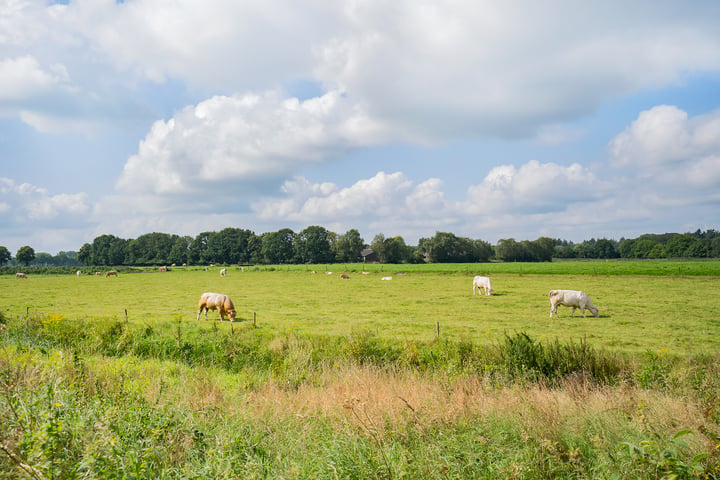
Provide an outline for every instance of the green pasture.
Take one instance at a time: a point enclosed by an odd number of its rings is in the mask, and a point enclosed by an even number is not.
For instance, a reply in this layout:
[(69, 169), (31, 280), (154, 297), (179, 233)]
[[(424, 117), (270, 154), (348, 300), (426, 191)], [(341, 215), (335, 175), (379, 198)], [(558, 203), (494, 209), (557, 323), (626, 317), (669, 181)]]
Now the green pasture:
[[(270, 334), (337, 335), (369, 331), (383, 337), (428, 342), (438, 337), (488, 344), (501, 342), (506, 335), (522, 331), (539, 340), (586, 341), (595, 347), (632, 352), (648, 350), (681, 354), (716, 353), (720, 347), (719, 278), (715, 276), (658, 275), (580, 274), (492, 273), (493, 263), (468, 266), (454, 266), (455, 270), (445, 272), (404, 269), (402, 276), (391, 266), (370, 265), (371, 275), (360, 275), (361, 265), (265, 268), (229, 267), (227, 277), (220, 277), (218, 266), (209, 270), (176, 268), (166, 273), (153, 271), (133, 273), (121, 271), (117, 279), (89, 275), (31, 275), (25, 280), (0, 275), (0, 308), (9, 315), (20, 317), (28, 313), (41, 313), (56, 319), (114, 319), (143, 324), (177, 322), (197, 328), (263, 329)], [(600, 317), (583, 318), (579, 311), (570, 319), (570, 308), (559, 307), (560, 318), (549, 318), (548, 291), (557, 288), (585, 290), (600, 310)], [(208, 313), (211, 322), (196, 324), (197, 298), (205, 291), (227, 293), (235, 303), (240, 322), (219, 324), (217, 311)], [(471, 294), (472, 275), (481, 273), (491, 273), (495, 294), (489, 297)], [(607, 262), (561, 262), (551, 265), (570, 273), (582, 269), (598, 272)], [(671, 265), (671, 269), (712, 268), (719, 262), (658, 262), (654, 265)], [(351, 278), (342, 281), (338, 276), (347, 270)], [(393, 276), (391, 281), (380, 280), (384, 276)]]

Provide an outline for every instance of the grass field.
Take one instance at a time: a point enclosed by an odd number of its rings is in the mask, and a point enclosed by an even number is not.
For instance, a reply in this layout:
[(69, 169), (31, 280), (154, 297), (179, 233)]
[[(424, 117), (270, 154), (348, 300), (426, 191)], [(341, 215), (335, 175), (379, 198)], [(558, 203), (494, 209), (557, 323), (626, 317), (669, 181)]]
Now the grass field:
[[(720, 279), (714, 276), (550, 275), (501, 273), (492, 276), (495, 293), (489, 297), (471, 294), (472, 273), (410, 272), (404, 275), (376, 271), (366, 276), (351, 270), (349, 280), (340, 280), (338, 273), (327, 275), (321, 269), (314, 275), (303, 269), (256, 270), (231, 268), (227, 277), (221, 278), (216, 268), (209, 271), (176, 269), (170, 272), (123, 273), (117, 278), (62, 275), (32, 276), (25, 281), (6, 276), (0, 277), (3, 307), (11, 315), (39, 312), (73, 318), (114, 318), (128, 321), (149, 323), (166, 321), (195, 322), (197, 299), (202, 292), (213, 291), (229, 294), (238, 310), (237, 328), (251, 328), (254, 318), (256, 327), (278, 333), (342, 335), (353, 332), (368, 330), (382, 337), (426, 341), (436, 339), (438, 326), (442, 337), (481, 343), (497, 342), (508, 332), (522, 331), (541, 339), (579, 340), (585, 338), (597, 347), (633, 351), (655, 350), (682, 354), (720, 351), (720, 320), (718, 316)], [(549, 318), (548, 291), (557, 288), (585, 290), (600, 310), (600, 318), (581, 316), (579, 311), (570, 319), (570, 309), (559, 307), (560, 318)], [(386, 275), (392, 275), (393, 281), (379, 280)], [(564, 262), (571, 272), (576, 266)], [(217, 318), (217, 312), (211, 312), (209, 318)]]
[[(120, 271), (118, 278), (65, 275), (30, 275), (27, 281), (0, 275), (0, 478), (252, 479), (256, 478), (361, 479), (508, 479), (663, 479), (720, 478), (720, 329), (717, 262), (609, 262), (613, 271), (602, 272), (606, 262), (561, 262), (537, 267), (533, 265), (371, 266), (371, 275), (360, 275), (361, 265), (333, 266), (334, 275), (324, 275), (326, 266), (231, 268), (223, 279), (218, 269), (174, 269), (169, 273)], [(548, 290), (555, 288), (585, 289), (600, 310), (600, 317), (569, 317), (570, 310), (560, 306), (560, 319), (549, 317)], [(234, 300), (240, 322), (196, 320), (196, 300), (203, 291), (227, 292)], [(471, 278), (475, 274), (492, 274), (494, 296), (472, 296)], [(636, 263), (641, 274), (618, 273)], [(351, 278), (341, 281), (338, 274), (347, 270)]]

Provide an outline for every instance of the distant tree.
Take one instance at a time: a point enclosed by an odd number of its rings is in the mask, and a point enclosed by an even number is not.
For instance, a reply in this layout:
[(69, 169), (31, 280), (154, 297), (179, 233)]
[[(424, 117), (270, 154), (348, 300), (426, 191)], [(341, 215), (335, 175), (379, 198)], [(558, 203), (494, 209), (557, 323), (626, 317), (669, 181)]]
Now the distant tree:
[(78, 266), (82, 265), (77, 256), (77, 252), (71, 251), (59, 251), (58, 254), (52, 257), (52, 264), (56, 266)]
[(644, 239), (636, 242), (634, 249), (634, 258), (649, 258), (650, 253), (656, 245), (660, 244), (659, 242), (649, 239)]
[(708, 249), (708, 255), (711, 257), (716, 258), (720, 257), (720, 236), (710, 239)]
[(51, 254), (44, 252), (36, 252), (34, 259), (30, 263), (34, 265), (43, 266), (45, 267), (54, 265), (53, 257)]
[(297, 236), (295, 245), (296, 259), (301, 263), (333, 263), (334, 257), (331, 247), (335, 234), (327, 230), (321, 226), (310, 226), (300, 232)]
[(593, 258), (593, 245), (586, 241), (574, 244), (572, 248), (573, 248), (574, 258)]
[(610, 259), (619, 257), (615, 244), (610, 240), (602, 238), (596, 241), (592, 248), (592, 252), (593, 258), (606, 259)]
[(472, 262), (481, 261), (481, 257), (485, 257), (489, 260), (489, 245), (483, 242), (479, 243), (468, 238), (462, 237), (458, 237), (452, 233), (438, 231), (432, 239), (422, 239), (422, 246), (430, 261), (436, 263), (451, 263)]
[(128, 258), (127, 263), (133, 265), (164, 265), (169, 263), (170, 252), (174, 244), (177, 239), (177, 235), (172, 235), (165, 233), (154, 232), (142, 235), (128, 242), (127, 254)]
[(83, 265), (88, 266), (92, 264), (92, 246), (88, 243), (84, 243), (78, 252), (77, 258)]
[(499, 260), (506, 262), (511, 262), (522, 261), (525, 259), (526, 255), (525, 247), (520, 243), (511, 238), (507, 239), (500, 239), (495, 247), (496, 257)]
[(554, 252), (555, 240), (547, 237), (540, 237), (533, 241), (529, 242), (529, 246), (528, 248), (530, 255), (530, 260), (537, 262), (548, 262), (552, 261), (552, 257)]
[(97, 265), (112, 266), (125, 264), (127, 249), (129, 241), (110, 234), (97, 236), (94, 240), (91, 249), (91, 265)]
[(689, 246), (685, 252), (685, 256), (695, 258), (702, 258), (708, 256), (708, 250), (702, 242), (697, 240)]
[(487, 263), (493, 255), (493, 249), (490, 243), (482, 240), (477, 239), (473, 241), (473, 261), (480, 262)]
[(9, 250), (4, 246), (0, 246), (0, 266), (2, 266), (9, 262), (12, 257), (12, 256)]
[(35, 253), (33, 248), (29, 246), (23, 246), (17, 251), (16, 256), (16, 260), (20, 263), (24, 264), (26, 266), (30, 265), (28, 264), (33, 261), (35, 257)]
[(264, 233), (261, 239), (260, 255), (263, 264), (281, 264), (292, 263), (295, 255), (295, 233), (290, 228), (285, 228), (275, 232)]
[(335, 251), (336, 261), (341, 262), (357, 262), (361, 257), (361, 253), (365, 246), (364, 240), (356, 229), (350, 229), (344, 234), (339, 236), (337, 241), (335, 244)]
[(659, 243), (656, 243), (652, 248), (648, 253), (648, 254), (647, 258), (654, 259), (665, 258), (666, 256), (665, 249), (663, 245)]
[(687, 253), (691, 247), (698, 249), (695, 245), (701, 242), (691, 234), (676, 234), (669, 239), (665, 245), (665, 250), (668, 257), (672, 258), (692, 256)]
[(208, 232), (202, 232), (195, 237), (191, 243), (188, 255), (188, 263), (197, 265), (211, 263), (209, 259), (208, 246), (210, 238), (216, 233), (210, 231)]
[(571, 258), (575, 258), (575, 253), (572, 245), (555, 245), (553, 256), (556, 258), (562, 258), (566, 259)]
[(232, 264), (235, 263), (250, 263), (251, 252), (248, 248), (248, 242), (251, 237), (255, 235), (253, 231), (237, 228), (228, 227), (208, 237), (207, 249), (208, 261), (214, 263)]
[(188, 263), (189, 250), (193, 240), (191, 236), (178, 236), (175, 240), (169, 252), (169, 263), (180, 265)]
[(635, 239), (626, 239), (622, 238), (618, 245), (618, 252), (622, 258), (634, 258), (634, 254), (635, 246), (637, 242)]
[(411, 251), (405, 242), (402, 236), (397, 236), (385, 239), (382, 251), (382, 255), (380, 257), (381, 262), (386, 263), (392, 263), (397, 264), (405, 262), (409, 258)]

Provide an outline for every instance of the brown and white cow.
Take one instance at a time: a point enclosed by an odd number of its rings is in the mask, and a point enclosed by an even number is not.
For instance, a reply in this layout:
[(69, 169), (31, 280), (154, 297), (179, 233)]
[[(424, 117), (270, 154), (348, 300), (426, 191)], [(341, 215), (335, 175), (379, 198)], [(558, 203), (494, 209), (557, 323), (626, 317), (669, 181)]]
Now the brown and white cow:
[(198, 309), (197, 320), (199, 320), (201, 312), (204, 310), (206, 320), (208, 320), (207, 313), (210, 310), (217, 310), (222, 321), (226, 315), (233, 321), (235, 320), (236, 312), (234, 305), (229, 296), (223, 294), (208, 292), (201, 294), (198, 304)]

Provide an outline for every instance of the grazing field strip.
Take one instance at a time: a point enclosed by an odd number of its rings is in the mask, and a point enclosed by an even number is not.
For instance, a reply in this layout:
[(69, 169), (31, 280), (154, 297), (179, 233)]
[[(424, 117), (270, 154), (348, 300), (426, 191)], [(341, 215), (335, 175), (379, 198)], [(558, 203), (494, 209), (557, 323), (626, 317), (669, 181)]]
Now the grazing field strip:
[[(411, 273), (393, 276), (393, 281), (381, 281), (381, 272), (364, 275), (352, 271), (346, 281), (336, 275), (312, 274), (304, 270), (244, 271), (230, 268), (226, 277), (220, 277), (219, 271), (184, 270), (178, 269), (165, 273), (121, 273), (118, 278), (36, 275), (23, 282), (11, 277), (0, 277), (1, 309), (11, 315), (20, 316), (32, 311), (69, 318), (125, 320), (150, 324), (170, 321), (195, 323), (198, 297), (207, 291), (229, 294), (235, 304), (238, 320), (232, 329), (259, 328), (272, 332), (317, 335), (341, 335), (368, 330), (382, 337), (423, 342), (435, 340), (439, 331), (442, 337), (488, 344), (500, 341), (506, 333), (522, 331), (540, 339), (564, 341), (586, 339), (597, 347), (628, 351), (655, 350), (686, 354), (718, 351), (720, 346), (720, 322), (717, 317), (720, 278), (709, 276), (550, 275), (492, 274), (494, 292), (492, 296), (472, 295), (472, 274), (477, 273)], [(579, 311), (570, 319), (570, 308), (559, 307), (560, 318), (549, 318), (548, 291), (557, 288), (584, 290), (599, 308), (600, 316), (583, 318)], [(202, 319), (198, 328), (212, 328), (218, 312), (210, 312), (211, 324)], [(218, 328), (232, 328), (226, 321)]]

